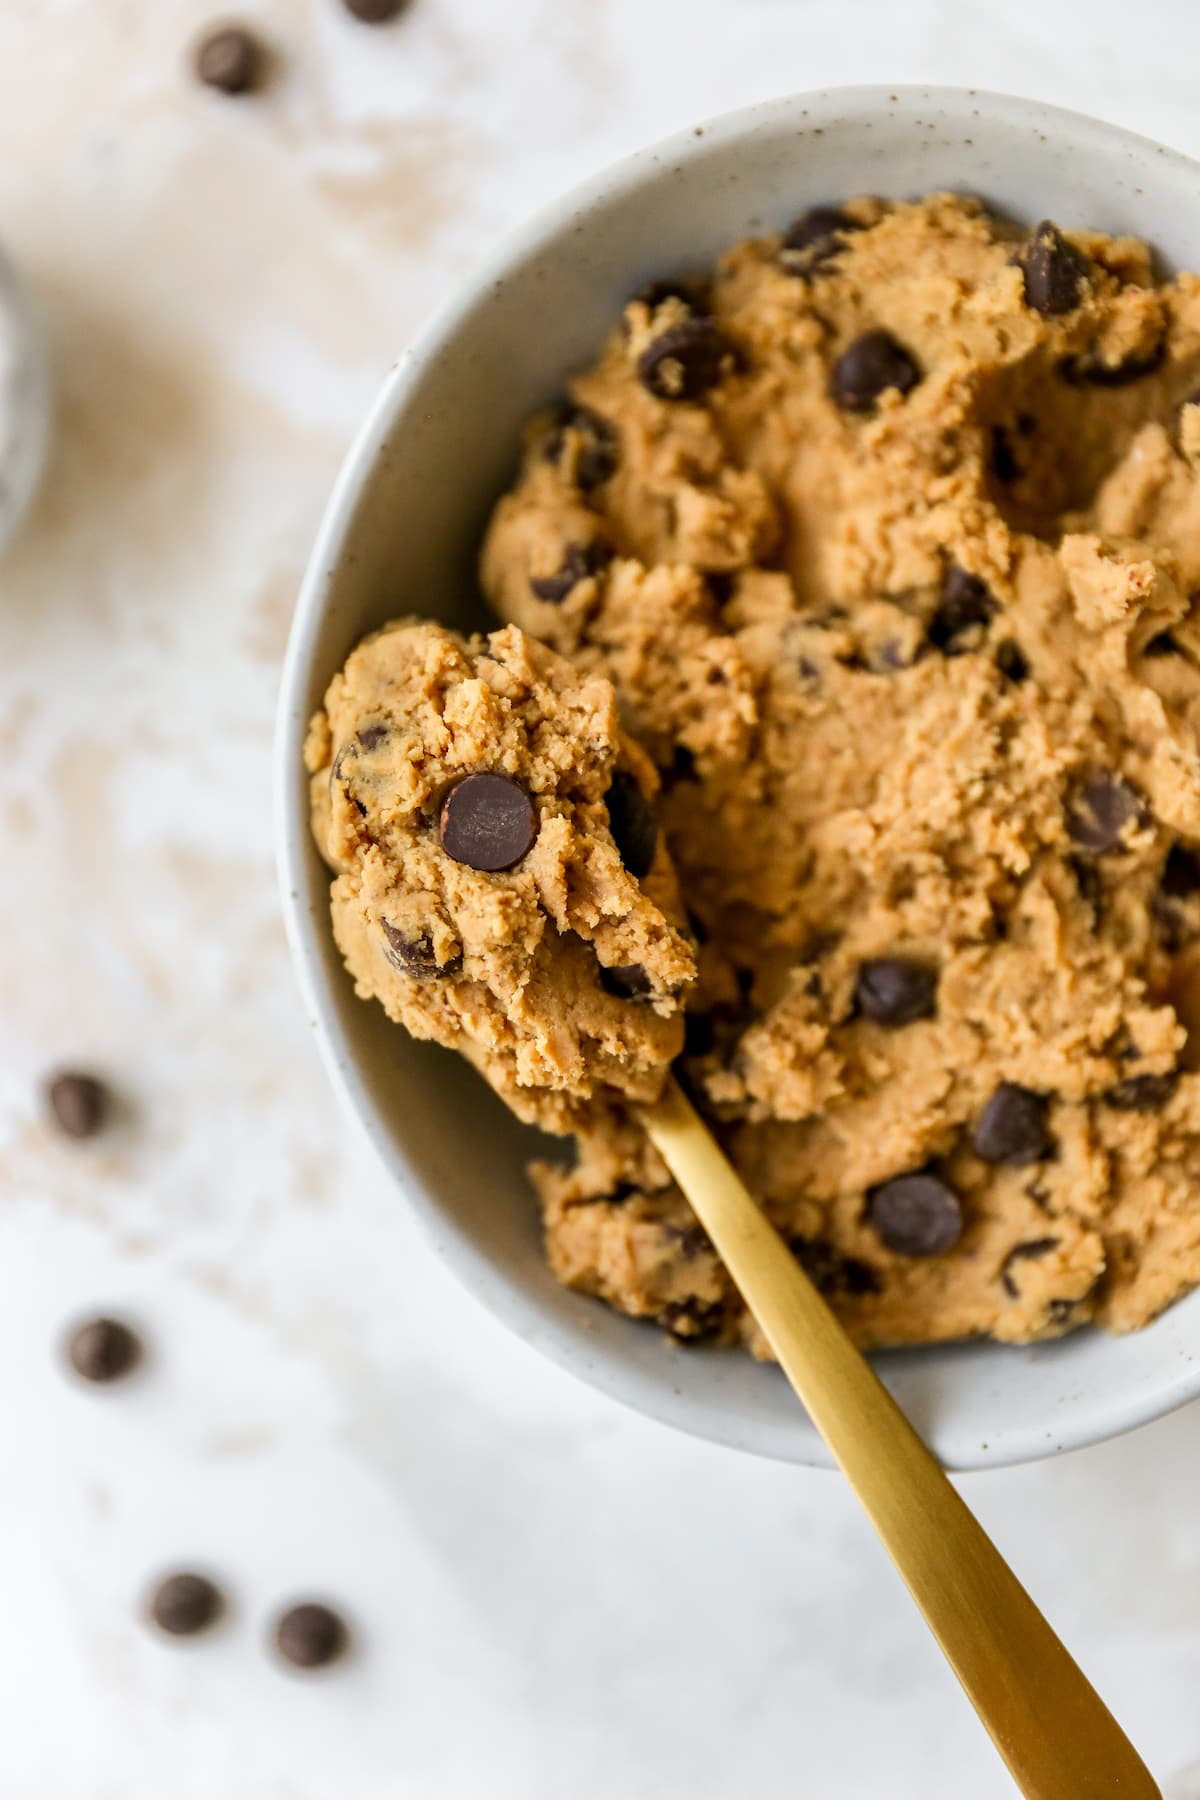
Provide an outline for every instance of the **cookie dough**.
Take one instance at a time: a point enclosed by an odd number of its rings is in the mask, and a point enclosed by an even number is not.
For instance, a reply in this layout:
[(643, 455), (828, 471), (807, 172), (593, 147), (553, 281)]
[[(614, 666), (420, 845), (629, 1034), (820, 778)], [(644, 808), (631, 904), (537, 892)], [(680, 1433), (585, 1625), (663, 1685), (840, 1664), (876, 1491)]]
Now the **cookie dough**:
[[(530, 430), (519, 480), (496, 507), (482, 555), (482, 580), (495, 611), (617, 691), (623, 721), (659, 770), (658, 814), (697, 942), (698, 980), (686, 987), (686, 951), (654, 915), (671, 969), (655, 969), (656, 993), (684, 992), (687, 1079), (748, 1183), (862, 1344), (1052, 1337), (1090, 1319), (1122, 1331), (1143, 1324), (1200, 1278), (1200, 1076), (1187, 1028), (1200, 984), (1200, 484), (1200, 280), (1160, 281), (1143, 244), (1045, 224), (1024, 235), (967, 198), (939, 195), (911, 205), (860, 199), (807, 213), (787, 232), (736, 244), (705, 277), (661, 280), (629, 303), (596, 362)], [(575, 1098), (576, 1164), (535, 1168), (552, 1264), (562, 1280), (684, 1337), (760, 1342), (702, 1232), (626, 1108), (583, 1098), (579, 1049), (559, 1090)], [(426, 828), (407, 824), (368, 882), (371, 831), (407, 758), (388, 751), (371, 769), (359, 821), (336, 782), (339, 934), (361, 983), (426, 1028), (431, 990), (462, 1020), (460, 976), (431, 989), (390, 969), (376, 925), (397, 862), (425, 844), (430, 938), (439, 967), (455, 958), (484, 895), (456, 911)], [(494, 1000), (486, 1056), (536, 938), (540, 1017), (557, 1016), (640, 1076), (659, 1069), (675, 1024), (631, 998), (623, 1063), (597, 1014), (600, 988), (581, 933), (559, 949), (570, 884), (547, 901), (532, 870), (520, 883), (522, 935), (464, 962)], [(583, 843), (606, 848), (605, 883), (621, 878), (602, 826), (603, 773), (566, 775), (579, 733), (534, 785), (553, 811), (568, 779), (587, 783)], [(495, 756), (491, 713), (468, 749), (436, 763), (436, 780)], [(541, 1048), (497, 1085), (559, 1080), (559, 1059)], [(364, 710), (337, 693), (329, 715), (338, 745)], [(643, 935), (602, 949), (602, 960), (652, 962)], [(393, 733), (412, 693), (405, 676), (388, 711)], [(625, 885), (639, 935), (652, 929)]]
[(674, 875), (651, 809), (658, 779), (646, 756), (619, 728), (614, 690), (603, 677), (581, 675), (567, 661), (510, 627), (469, 643), (434, 625), (402, 621), (361, 643), (332, 682), (306, 744), (316, 841), (333, 870), (332, 919), (337, 942), (362, 998), (375, 999), (415, 1036), (438, 1041), (468, 1057), (520, 1116), (563, 1134), (621, 1101), (655, 1098), (683, 1039), (681, 996), (696, 974)]

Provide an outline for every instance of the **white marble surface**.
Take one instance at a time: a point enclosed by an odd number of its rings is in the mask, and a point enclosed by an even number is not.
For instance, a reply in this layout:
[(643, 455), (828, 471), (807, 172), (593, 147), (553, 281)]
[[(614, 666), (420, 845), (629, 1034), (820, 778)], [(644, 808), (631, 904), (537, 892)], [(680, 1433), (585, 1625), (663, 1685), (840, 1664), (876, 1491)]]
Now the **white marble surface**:
[[(270, 96), (234, 104), (195, 90), (181, 69), (185, 45), (207, 10), (195, 0), (4, 0), (0, 7), (0, 233), (33, 280), (48, 318), (60, 385), (60, 439), (37, 514), (0, 572), (0, 1324), (0, 1592), (1, 1792), (6, 1800), (530, 1800), (811, 1795), (816, 1800), (997, 1800), (1012, 1789), (838, 1481), (741, 1459), (628, 1416), (532, 1357), (449, 1284), (363, 1150), (345, 1142), (294, 995), (276, 914), (268, 818), (270, 714), (290, 602), (320, 505), (350, 433), (397, 348), (509, 222), (615, 154), (696, 117), (791, 87), (846, 81), (948, 80), (1026, 92), (1092, 110), (1200, 153), (1194, 67), (1200, 24), (1172, 0), (1062, 4), (857, 0), (417, 0), (402, 26), (375, 34), (344, 19), (335, 0), (245, 0), (282, 52)], [(968, 1496), (1161, 1772), (1200, 1752), (1200, 1416), (1193, 1410), (1120, 1443), (1044, 1466), (967, 1481)], [(287, 1678), (262, 1651), (270, 1609), (301, 1590), (344, 1602), (360, 1631), (357, 1658), (323, 1681)], [(236, 1598), (227, 1628), (185, 1649), (162, 1645), (136, 1621), (137, 1600), (152, 1572), (178, 1562), (212, 1567)], [(62, 1375), (56, 1347), (67, 1317), (100, 1305), (130, 1313), (153, 1347), (145, 1374), (120, 1390), (83, 1392)], [(128, 1118), (101, 1148), (59, 1145), (38, 1119), (37, 1078), (59, 1058), (95, 1062), (128, 1097)]]

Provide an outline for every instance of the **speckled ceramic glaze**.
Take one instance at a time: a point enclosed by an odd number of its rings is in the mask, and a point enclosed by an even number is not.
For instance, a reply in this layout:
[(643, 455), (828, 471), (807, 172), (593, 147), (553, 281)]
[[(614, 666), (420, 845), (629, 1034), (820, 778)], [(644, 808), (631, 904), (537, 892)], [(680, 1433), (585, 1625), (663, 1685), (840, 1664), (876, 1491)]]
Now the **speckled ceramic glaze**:
[[(542, 1260), (537, 1213), (521, 1169), (535, 1143), (466, 1066), (441, 1050), (412, 1042), (375, 1007), (356, 1001), (328, 930), (328, 875), (310, 844), (301, 748), (306, 722), (347, 651), (362, 634), (400, 612), (424, 613), (461, 627), (484, 623), (473, 566), (484, 521), (514, 467), (521, 421), (591, 357), (628, 293), (651, 276), (704, 262), (747, 232), (778, 227), (807, 206), (864, 190), (898, 198), (946, 187), (974, 192), (1010, 215), (1147, 236), (1171, 266), (1200, 267), (1200, 168), (1189, 160), (1101, 122), (1017, 99), (956, 89), (845, 89), (799, 96), (728, 115), (643, 152), (574, 193), (511, 240), (400, 362), (350, 455), (326, 515), (298, 605), (284, 678), (278, 742), (278, 815), (285, 908), (300, 977), (334, 1082), (460, 1278), (532, 1345), (626, 1403), (700, 1436), (782, 1459), (824, 1466), (830, 1458), (778, 1372), (735, 1354), (683, 1351), (661, 1334), (557, 1286)], [(1136, 1336), (1118, 1340), (1090, 1330), (1034, 1349), (971, 1345), (883, 1355), (877, 1363), (891, 1390), (950, 1467), (975, 1468), (1033, 1459), (1120, 1433), (1200, 1394), (1200, 1292)]]

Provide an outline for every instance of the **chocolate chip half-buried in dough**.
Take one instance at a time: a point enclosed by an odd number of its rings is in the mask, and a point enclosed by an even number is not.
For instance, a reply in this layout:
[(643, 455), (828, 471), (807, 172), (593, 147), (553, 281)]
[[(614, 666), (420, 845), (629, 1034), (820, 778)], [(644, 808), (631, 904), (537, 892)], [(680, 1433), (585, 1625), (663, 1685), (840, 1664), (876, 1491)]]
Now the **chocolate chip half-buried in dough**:
[(654, 861), (658, 838), (658, 825), (654, 810), (634, 778), (624, 770), (617, 770), (605, 798), (611, 833), (625, 868), (637, 879), (642, 879), (649, 871)]
[(1001, 1082), (984, 1107), (973, 1129), (971, 1141), (975, 1154), (988, 1163), (997, 1164), (1005, 1163), (1021, 1166), (1035, 1162), (1045, 1157), (1051, 1146), (1045, 1120), (1046, 1101), (1044, 1097), (1016, 1083)]
[(1090, 266), (1088, 260), (1070, 244), (1052, 221), (1044, 220), (1037, 226), (1030, 239), (1014, 259), (1022, 270), (1025, 300), (1029, 307), (1047, 317), (1064, 314), (1078, 307)]
[(954, 657), (978, 648), (996, 609), (995, 602), (985, 582), (953, 563), (946, 572), (939, 603), (928, 627), (928, 636), (931, 644), (945, 655)]
[(832, 205), (818, 205), (809, 209), (794, 221), (783, 237), (782, 248), (793, 251), (808, 250), (844, 233), (850, 233), (864, 228), (839, 207)]
[(872, 1022), (893, 1027), (902, 1026), (933, 1014), (936, 1002), (937, 970), (918, 960), (899, 957), (871, 959), (859, 965), (855, 986), (855, 1000), (858, 1011)]
[(652, 312), (668, 300), (676, 300), (687, 306), (695, 314), (708, 314), (711, 310), (711, 285), (702, 277), (680, 276), (656, 279), (644, 285), (632, 298)]
[(416, 978), (446, 976), (458, 972), (462, 963), (461, 952), (445, 963), (439, 963), (432, 940), (426, 933), (413, 934), (404, 932), (385, 919), (380, 919), (380, 925), (388, 946), (385, 954), (394, 967)]
[(640, 354), (636, 368), (638, 378), (645, 389), (659, 399), (670, 401), (695, 401), (718, 383), (735, 358), (731, 342), (709, 316), (691, 316), (670, 327), (652, 340)]
[(1017, 642), (1012, 639), (1005, 639), (997, 645), (995, 653), (996, 666), (1007, 679), (1015, 684), (1019, 684), (1029, 678), (1030, 666), (1027, 658)]
[(154, 1624), (171, 1636), (194, 1635), (212, 1626), (224, 1611), (224, 1600), (218, 1588), (206, 1577), (191, 1572), (181, 1572), (167, 1577), (160, 1582), (151, 1597), (148, 1610)]
[(851, 343), (834, 364), (831, 379), (831, 395), (841, 410), (855, 413), (872, 411), (882, 394), (892, 388), (905, 395), (920, 382), (921, 374), (916, 361), (891, 333), (880, 328), (865, 333)]
[(96, 1135), (103, 1129), (111, 1108), (111, 1097), (105, 1084), (93, 1075), (77, 1071), (62, 1071), (51, 1079), (46, 1086), (46, 1098), (53, 1121), (64, 1134), (77, 1139), (85, 1139)]
[(1068, 804), (1067, 826), (1070, 837), (1084, 849), (1099, 854), (1122, 850), (1127, 832), (1145, 823), (1146, 811), (1140, 792), (1121, 778), (1106, 771), (1097, 771), (1086, 775), (1073, 791)]
[(645, 969), (636, 964), (610, 966), (600, 965), (600, 982), (605, 991), (614, 997), (626, 999), (638, 999), (648, 997), (653, 991), (652, 983)]
[(1048, 1236), (1016, 1244), (1007, 1254), (1001, 1267), (1000, 1276), (1001, 1282), (1007, 1294), (1014, 1299), (1019, 1297), (1019, 1287), (1013, 1275), (1014, 1268), (1024, 1261), (1036, 1260), (1056, 1249), (1059, 1242), (1057, 1238)]
[(582, 580), (601, 573), (612, 560), (612, 547), (605, 538), (595, 537), (585, 544), (573, 543), (568, 545), (558, 571), (554, 575), (530, 578), (530, 589), (536, 597), (550, 604), (561, 604)]
[(868, 1218), (884, 1244), (898, 1254), (915, 1258), (931, 1257), (942, 1254), (956, 1243), (962, 1231), (962, 1212), (958, 1196), (944, 1182), (926, 1172), (898, 1176), (872, 1190), (868, 1198)]
[(616, 431), (605, 419), (588, 407), (567, 402), (556, 410), (543, 447), (545, 459), (555, 465), (561, 463), (568, 441), (567, 433), (574, 433), (579, 440), (573, 470), (575, 482), (582, 491), (588, 492), (607, 481), (615, 471), (619, 460), (619, 446)]
[(1152, 1112), (1160, 1110), (1170, 1099), (1178, 1080), (1177, 1074), (1173, 1071), (1157, 1074), (1152, 1073), (1126, 1078), (1101, 1096), (1107, 1105), (1121, 1111)]
[(227, 26), (213, 31), (203, 38), (196, 48), (194, 62), (195, 75), (204, 84), (231, 97), (251, 92), (261, 86), (266, 70), (267, 57), (263, 43), (252, 33), (242, 26)]
[(279, 1654), (294, 1667), (309, 1670), (327, 1666), (339, 1658), (347, 1647), (349, 1636), (344, 1620), (329, 1607), (317, 1602), (303, 1602), (290, 1607), (279, 1619), (275, 1627), (274, 1641)]
[(513, 867), (530, 851), (538, 835), (539, 820), (536, 808), (522, 786), (507, 777), (487, 771), (466, 776), (445, 796), (440, 813), (440, 842), (452, 859), (482, 872), (499, 872)]

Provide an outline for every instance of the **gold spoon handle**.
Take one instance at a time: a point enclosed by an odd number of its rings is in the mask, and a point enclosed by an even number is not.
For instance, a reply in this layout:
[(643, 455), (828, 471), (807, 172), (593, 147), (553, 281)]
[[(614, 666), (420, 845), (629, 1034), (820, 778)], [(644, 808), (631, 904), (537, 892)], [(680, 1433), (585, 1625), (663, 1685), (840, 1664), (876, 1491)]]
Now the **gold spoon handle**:
[(644, 1114), (648, 1132), (704, 1226), (807, 1411), (849, 1480), (948, 1660), (1024, 1795), (1031, 1800), (1161, 1800), (1159, 1789), (1126, 1736), (751, 1196), (678, 1086), (672, 1080), (657, 1105)]

